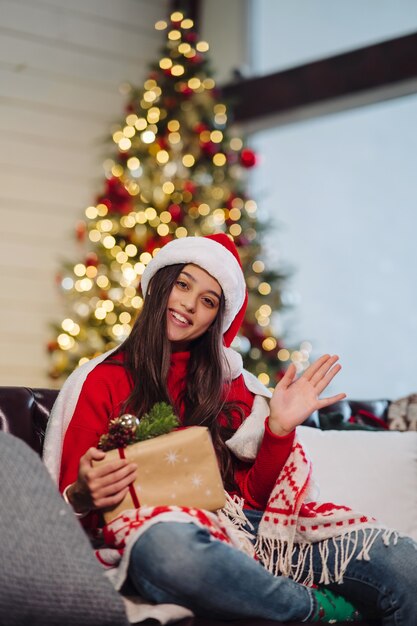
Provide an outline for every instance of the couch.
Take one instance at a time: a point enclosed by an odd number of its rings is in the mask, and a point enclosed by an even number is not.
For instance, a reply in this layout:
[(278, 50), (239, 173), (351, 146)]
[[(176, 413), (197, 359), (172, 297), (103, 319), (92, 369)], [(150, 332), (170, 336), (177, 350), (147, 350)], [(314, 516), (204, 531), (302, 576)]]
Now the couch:
[[(382, 423), (387, 421), (389, 402), (385, 400), (364, 403), (344, 400), (318, 414), (313, 414), (299, 430), (300, 436), (310, 453), (316, 465), (318, 482), (323, 490), (321, 499), (347, 503), (382, 518), (386, 524), (395, 524), (399, 529), (417, 538), (417, 506), (414, 502), (417, 489), (417, 433), (405, 433), (343, 430), (358, 413), (374, 417)], [(26, 387), (0, 387), (0, 429), (23, 441), (38, 454), (42, 454), (43, 439), (50, 410), (58, 391), (46, 389), (34, 389)], [(321, 422), (330, 412), (337, 415), (339, 430), (324, 431), (319, 428)], [(186, 619), (181, 626), (219, 626), (223, 623), (200, 619)], [(400, 486), (401, 497), (389, 499), (380, 491), (391, 494), (392, 488), (387, 484), (387, 477), (394, 472), (399, 473), (388, 482)], [(254, 619), (238, 621), (243, 626), (279, 626), (279, 622), (269, 622), (265, 620)], [(408, 507), (404, 506), (404, 500), (413, 502)], [(402, 495), (408, 489), (408, 499)], [(399, 447), (398, 455), (394, 452)]]

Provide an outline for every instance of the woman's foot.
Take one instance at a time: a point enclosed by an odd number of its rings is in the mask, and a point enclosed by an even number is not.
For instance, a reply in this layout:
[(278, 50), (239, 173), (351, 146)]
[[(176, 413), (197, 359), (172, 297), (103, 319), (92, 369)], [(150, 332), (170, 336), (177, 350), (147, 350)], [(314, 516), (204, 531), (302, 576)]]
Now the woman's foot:
[(313, 590), (317, 604), (316, 612), (310, 621), (314, 622), (323, 623), (352, 622), (359, 621), (363, 618), (357, 609), (348, 601), (344, 597), (335, 594), (329, 590), (324, 588), (314, 589)]

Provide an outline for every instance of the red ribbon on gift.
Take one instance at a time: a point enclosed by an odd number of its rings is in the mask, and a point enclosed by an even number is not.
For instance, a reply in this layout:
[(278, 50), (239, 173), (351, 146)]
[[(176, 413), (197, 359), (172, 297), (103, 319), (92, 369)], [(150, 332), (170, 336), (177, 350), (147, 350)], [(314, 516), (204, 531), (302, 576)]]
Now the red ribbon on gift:
[[(134, 484), (135, 483), (131, 483), (129, 486), (129, 491), (135, 508), (139, 508), (140, 506), (140, 502), (135, 489)], [(125, 453), (125, 449), (123, 448), (118, 448), (119, 455), (121, 459), (126, 459)]]

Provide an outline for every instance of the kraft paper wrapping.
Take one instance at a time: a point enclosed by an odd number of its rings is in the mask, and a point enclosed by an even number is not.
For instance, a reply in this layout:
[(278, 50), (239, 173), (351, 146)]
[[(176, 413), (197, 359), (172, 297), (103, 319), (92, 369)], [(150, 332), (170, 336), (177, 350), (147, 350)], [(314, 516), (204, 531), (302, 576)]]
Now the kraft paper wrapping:
[(121, 503), (113, 508), (103, 512), (106, 524), (125, 510), (145, 506), (175, 505), (199, 508), (213, 511), (225, 506), (225, 493), (210, 433), (206, 427), (193, 426), (151, 439), (133, 444), (121, 450), (117, 449), (106, 452), (104, 461), (94, 462), (95, 466), (118, 459), (123, 455), (130, 462), (135, 462), (138, 467), (138, 477)]

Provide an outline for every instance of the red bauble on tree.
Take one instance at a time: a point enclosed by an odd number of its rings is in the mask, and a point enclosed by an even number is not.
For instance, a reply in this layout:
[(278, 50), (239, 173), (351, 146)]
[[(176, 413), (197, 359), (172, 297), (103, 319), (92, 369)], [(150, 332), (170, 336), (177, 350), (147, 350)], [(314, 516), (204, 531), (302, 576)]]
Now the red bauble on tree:
[(145, 245), (145, 251), (149, 253), (150, 254), (152, 254), (155, 248), (158, 247), (158, 243), (156, 238), (152, 235), (148, 237), (148, 238)]
[(237, 197), (236, 195), (231, 193), (228, 197), (225, 204), (227, 209), (229, 209), (233, 208), (233, 202), (236, 198)]
[(53, 352), (59, 348), (59, 344), (55, 341), (51, 341), (47, 343), (47, 351), (51, 353)]
[(75, 233), (76, 233), (76, 237), (79, 242), (83, 242), (85, 239), (87, 227), (86, 228), (86, 223), (83, 221), (79, 221), (76, 226)]
[(251, 241), (247, 237), (242, 234), (243, 235), (239, 235), (235, 240), (236, 245), (240, 248), (243, 248), (251, 245)]
[(241, 151), (240, 156), (240, 161), (243, 167), (247, 168), (251, 168), (252, 167), (256, 164), (257, 158), (255, 153), (250, 149), (246, 148)]
[(186, 191), (188, 192), (192, 195), (194, 195), (197, 189), (197, 187), (195, 183), (189, 180), (184, 183), (184, 191)]
[(156, 142), (158, 146), (162, 149), (166, 149), (168, 145), (167, 139), (164, 137), (161, 136), (157, 138)]
[(184, 34), (184, 40), (190, 43), (197, 41), (197, 33), (191, 31)]
[(208, 130), (208, 126), (202, 122), (200, 122), (195, 125), (193, 129), (196, 134), (200, 134), (205, 131)]
[(209, 156), (214, 156), (219, 150), (219, 144), (214, 143), (211, 141), (207, 141), (209, 142), (201, 142), (201, 148), (204, 153)]
[(194, 93), (192, 89), (185, 84), (184, 85), (181, 89), (181, 93), (185, 96), (188, 97), (192, 95)]
[(194, 56), (189, 59), (190, 63), (196, 65), (202, 63), (204, 59), (203, 60), (203, 56), (199, 54), (195, 54)]
[(91, 252), (87, 254), (85, 261), (85, 265), (88, 267), (92, 266), (97, 268), (99, 261), (97, 254), (93, 252)]
[(158, 247), (162, 247), (174, 239), (175, 238), (171, 235), (166, 235), (168, 236), (163, 236), (159, 238), (158, 243)]
[(108, 208), (109, 212), (125, 215), (129, 213), (132, 209), (132, 198), (127, 190), (118, 178), (113, 177), (106, 181), (105, 189), (105, 193), (97, 199), (97, 202), (105, 204)]
[(177, 223), (181, 223), (183, 219), (183, 213), (181, 207), (177, 204), (172, 204), (168, 207), (168, 211), (171, 215), (173, 221)]

